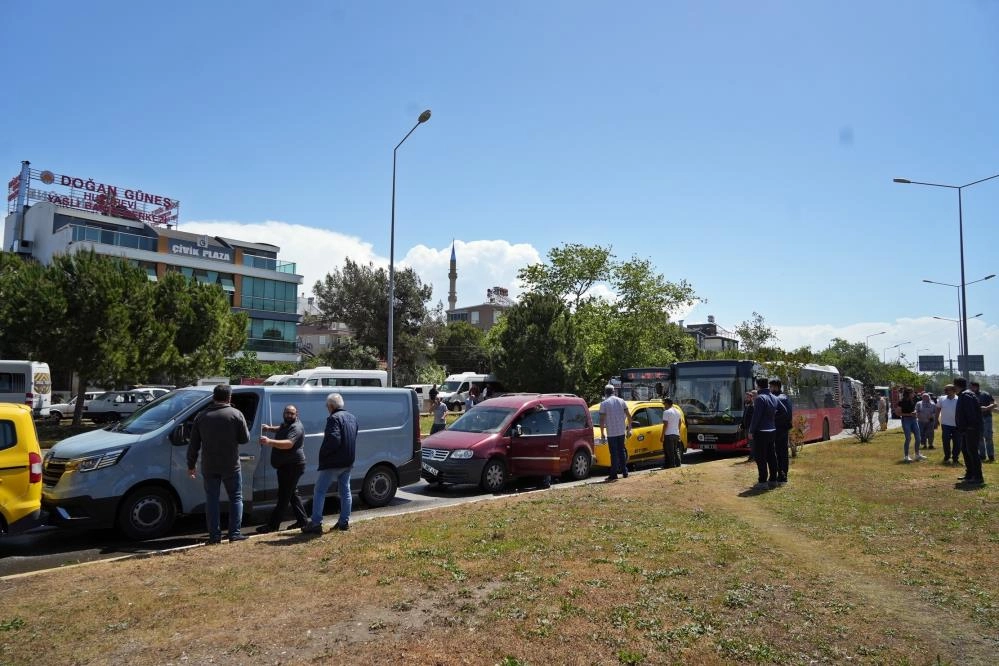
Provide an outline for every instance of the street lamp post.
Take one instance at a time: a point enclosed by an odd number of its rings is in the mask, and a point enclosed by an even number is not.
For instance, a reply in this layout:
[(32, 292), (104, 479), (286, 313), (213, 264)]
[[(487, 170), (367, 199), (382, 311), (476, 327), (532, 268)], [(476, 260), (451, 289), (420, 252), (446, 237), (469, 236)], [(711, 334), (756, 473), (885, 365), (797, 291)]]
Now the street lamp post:
[[(958, 289), (958, 312), (959, 318), (962, 317), (963, 313), (961, 306), (962, 301), (960, 289), (961, 285), (946, 283), (925, 279), (921, 280), (925, 283), (952, 287)], [(959, 319), (958, 321), (959, 345), (959, 355), (966, 354), (963, 337), (962, 329)], [(988, 280), (997, 276), (994, 273), (965, 284), (969, 285)]]
[(397, 151), (419, 125), (429, 121), (432, 112), (428, 109), (420, 114), (416, 123), (413, 127), (394, 148), (393, 153), (392, 187), (391, 206), (390, 247), (389, 285), (388, 310), (387, 362), (387, 382), (389, 387), (394, 386), (394, 359), (393, 355), (394, 349), (394, 292), (395, 288), (394, 275), (394, 238), (395, 216), (396, 175)]
[(884, 331), (880, 332), (868, 335), (865, 340), (865, 346), (869, 351), (869, 341), (871, 337), (873, 337), (887, 333), (885, 332), (887, 331)]
[(911, 344), (911, 340), (907, 342), (905, 342), (890, 346), (884, 348), (883, 353), (883, 364), (887, 365), (886, 360), (886, 353), (888, 349), (896, 349), (906, 344)]
[(896, 361), (896, 363), (901, 364), (901, 357), (903, 352), (902, 352), (900, 348), (905, 345), (912, 344), (912, 343), (913, 342), (909, 341), (908, 342), (904, 342), (899, 344), (898, 347), (899, 347), (898, 354)]
[[(968, 355), (967, 311), (965, 270), (963, 232), (963, 210), (962, 191), (966, 188), (992, 179), (999, 178), (998, 174), (963, 185), (957, 186), (944, 184), (913, 181), (901, 178), (892, 179), (895, 183), (906, 184), (913, 184), (957, 190), (959, 207), (959, 231), (960, 265), (961, 278), (960, 283), (960, 299), (962, 335), (964, 342), (964, 356)], [(966, 380), (969, 376), (967, 358), (962, 373)]]

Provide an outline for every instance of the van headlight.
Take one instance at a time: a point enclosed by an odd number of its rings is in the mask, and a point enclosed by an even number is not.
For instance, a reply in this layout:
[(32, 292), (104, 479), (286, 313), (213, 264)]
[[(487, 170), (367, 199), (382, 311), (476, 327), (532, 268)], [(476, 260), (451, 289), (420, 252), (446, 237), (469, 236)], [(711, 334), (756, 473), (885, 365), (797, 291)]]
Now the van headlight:
[(450, 459), (469, 459), (473, 457), (473, 453), (472, 450), (466, 449), (462, 449), (453, 451), (450, 455)]
[(112, 466), (118, 463), (127, 450), (127, 448), (123, 448), (106, 452), (99, 455), (81, 458), (72, 459), (66, 463), (65, 471), (72, 471), (87, 472)]

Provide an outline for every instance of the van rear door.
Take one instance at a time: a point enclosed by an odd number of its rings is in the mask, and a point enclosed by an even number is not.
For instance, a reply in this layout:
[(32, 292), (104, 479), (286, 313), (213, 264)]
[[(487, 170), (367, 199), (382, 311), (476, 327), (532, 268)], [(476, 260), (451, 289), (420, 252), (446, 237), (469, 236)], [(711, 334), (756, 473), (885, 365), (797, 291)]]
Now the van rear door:
[(515, 476), (538, 476), (557, 475), (561, 473), (561, 465), (559, 447), (562, 413), (560, 409), (546, 409), (539, 406), (534, 408), (530, 408), (514, 422), (513, 433), (510, 439), (510, 454), (509, 459), (511, 473)]

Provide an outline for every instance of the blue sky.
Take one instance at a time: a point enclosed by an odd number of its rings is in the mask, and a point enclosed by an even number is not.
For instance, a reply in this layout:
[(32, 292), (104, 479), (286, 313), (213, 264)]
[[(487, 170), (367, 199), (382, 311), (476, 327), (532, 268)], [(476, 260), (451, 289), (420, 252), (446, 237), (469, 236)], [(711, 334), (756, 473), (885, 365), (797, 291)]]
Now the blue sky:
[[(11, 178), (24, 158), (36, 167), (144, 189), (181, 199), (181, 228), (277, 243), (311, 283), (346, 257), (383, 264), (388, 258), (392, 150), (425, 107), (434, 114), (399, 150), (395, 255), (435, 285), (435, 299), (446, 299), (446, 265), (452, 239), (459, 250), (459, 305), (481, 302), (489, 285), (511, 286), (517, 268), (564, 242), (611, 245), (618, 257), (647, 256), (667, 278), (688, 280), (707, 302), (682, 316), (700, 322), (710, 313), (730, 329), (757, 311), (778, 328), (783, 345), (823, 347), (837, 334), (855, 342), (884, 329), (870, 344), (875, 350), (906, 341), (905, 355), (957, 353), (956, 325), (932, 317), (957, 318), (956, 289), (923, 284), (922, 279), (959, 283), (956, 193), (891, 183), (893, 177), (962, 184), (999, 173), (999, 130), (993, 120), (999, 87), (999, 2), (599, 2), (229, 2), (17, 4), (7, 7), (3, 56), (8, 68), (0, 158)], [(966, 280), (999, 272), (999, 179), (964, 191)], [(985, 353), (988, 370), (999, 372), (999, 278), (968, 287), (969, 314), (985, 313), (969, 324), (971, 353)]]

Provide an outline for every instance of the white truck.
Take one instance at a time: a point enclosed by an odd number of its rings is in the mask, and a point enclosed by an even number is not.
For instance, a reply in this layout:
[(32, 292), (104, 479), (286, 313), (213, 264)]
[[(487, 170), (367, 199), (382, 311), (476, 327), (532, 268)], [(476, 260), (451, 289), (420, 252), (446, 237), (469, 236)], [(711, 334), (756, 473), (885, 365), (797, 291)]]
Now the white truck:
[(32, 409), (34, 418), (47, 418), (52, 401), (52, 385), (50, 369), (47, 363), (25, 360), (0, 360), (0, 402), (7, 402), (29, 405)]

